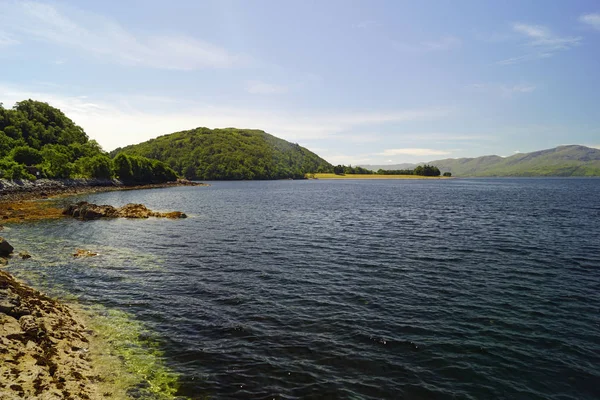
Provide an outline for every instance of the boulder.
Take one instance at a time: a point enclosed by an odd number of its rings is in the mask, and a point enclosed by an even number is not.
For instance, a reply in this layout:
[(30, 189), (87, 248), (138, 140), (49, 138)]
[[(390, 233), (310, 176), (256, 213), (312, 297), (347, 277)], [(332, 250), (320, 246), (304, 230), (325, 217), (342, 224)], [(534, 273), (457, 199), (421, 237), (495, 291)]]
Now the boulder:
[(147, 218), (151, 216), (159, 216), (150, 210), (145, 206), (141, 204), (136, 204), (130, 203), (118, 209), (116, 213), (118, 217), (127, 218)]
[(20, 251), (18, 255), (23, 259), (27, 259), (31, 258), (31, 256), (28, 252), (24, 251)]
[(163, 213), (152, 211), (142, 204), (137, 204), (131, 203), (119, 208), (108, 205), (98, 205), (86, 202), (81, 202), (70, 205), (63, 210), (63, 214), (82, 220), (90, 220), (102, 218), (128, 218), (143, 219), (151, 217), (168, 218), (174, 219), (177, 218), (186, 218), (187, 216), (184, 212), (176, 211)]
[(0, 237), (0, 257), (4, 257), (8, 256), (12, 253), (14, 249), (4, 238)]
[(75, 204), (70, 205), (63, 210), (63, 214), (67, 215), (83, 220), (90, 220), (102, 218), (107, 217), (115, 217), (116, 215), (117, 209), (109, 205), (98, 205), (86, 202), (80, 202)]

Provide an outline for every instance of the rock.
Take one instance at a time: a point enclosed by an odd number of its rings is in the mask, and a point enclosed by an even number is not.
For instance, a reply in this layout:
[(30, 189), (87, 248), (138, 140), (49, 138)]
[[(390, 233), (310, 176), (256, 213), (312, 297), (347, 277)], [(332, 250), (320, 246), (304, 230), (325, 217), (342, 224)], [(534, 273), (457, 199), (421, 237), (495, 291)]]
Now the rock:
[(86, 257), (91, 257), (96, 256), (99, 254), (90, 251), (88, 250), (81, 249), (77, 249), (73, 256), (77, 258)]
[(20, 297), (12, 292), (10, 289), (0, 289), (0, 312), (5, 314), (10, 315), (14, 314), (15, 309), (20, 306)]
[(98, 205), (85, 202), (81, 202), (70, 205), (63, 210), (63, 214), (82, 220), (90, 220), (102, 218), (128, 218), (143, 219), (151, 217), (168, 218), (174, 219), (188, 217), (185, 213), (178, 211), (163, 213), (152, 211), (142, 204), (137, 204), (131, 203), (119, 208), (108, 205)]
[(14, 249), (4, 238), (0, 237), (0, 257), (4, 257), (8, 256), (12, 253)]
[(24, 251), (20, 251), (18, 255), (23, 259), (27, 259), (31, 258), (31, 256), (28, 252)]
[(0, 257), (0, 266), (6, 266), (8, 264), (8, 260), (6, 258), (2, 257)]
[(162, 216), (163, 217), (173, 219), (183, 218), (187, 218), (187, 215), (184, 213), (179, 211), (176, 211), (172, 212), (163, 213)]
[(116, 208), (108, 205), (98, 205), (86, 202), (80, 202), (69, 206), (63, 210), (63, 214), (67, 215), (83, 220), (90, 220), (97, 219), (105, 217), (116, 217)]
[(147, 218), (151, 216), (156, 216), (155, 213), (150, 210), (145, 206), (141, 204), (135, 204), (131, 203), (122, 207), (117, 210), (117, 216), (125, 218)]

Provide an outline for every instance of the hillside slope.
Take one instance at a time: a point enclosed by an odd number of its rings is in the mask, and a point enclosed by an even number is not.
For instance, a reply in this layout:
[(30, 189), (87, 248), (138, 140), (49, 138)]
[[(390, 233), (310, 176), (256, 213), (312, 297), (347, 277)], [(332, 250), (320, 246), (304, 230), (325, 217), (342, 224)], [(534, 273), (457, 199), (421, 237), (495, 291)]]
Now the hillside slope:
[[(600, 150), (578, 145), (569, 145), (528, 153), (522, 153), (507, 157), (502, 157), (494, 155), (471, 158), (433, 160), (427, 163), (437, 166), (443, 172), (451, 172), (453, 176), (554, 176), (600, 176)], [(370, 165), (363, 167), (375, 170), (380, 169), (396, 169), (395, 165)], [(412, 168), (418, 164), (412, 164)]]
[(307, 173), (330, 170), (332, 167), (329, 163), (305, 148), (278, 138), (262, 131), (256, 130), (228, 128), (224, 129), (212, 129), (200, 127), (196, 129), (168, 134), (139, 144), (117, 149), (110, 153), (113, 157), (121, 153), (157, 159), (165, 162), (181, 175), (189, 179), (208, 180), (233, 180), (301, 178)]

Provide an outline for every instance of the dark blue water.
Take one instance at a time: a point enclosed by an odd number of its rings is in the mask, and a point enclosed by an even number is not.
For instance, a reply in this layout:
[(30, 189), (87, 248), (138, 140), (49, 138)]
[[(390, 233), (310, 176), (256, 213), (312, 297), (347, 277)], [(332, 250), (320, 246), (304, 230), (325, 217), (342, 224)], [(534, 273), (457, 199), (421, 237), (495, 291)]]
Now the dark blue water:
[[(181, 210), (192, 216), (186, 220), (113, 220), (86, 222), (67, 220), (14, 226), (8, 233), (22, 246), (27, 247), (38, 261), (16, 264), (11, 271), (36, 270), (50, 287), (59, 287), (87, 302), (128, 311), (160, 338), (167, 365), (182, 376), (180, 394), (188, 397), (282, 399), (311, 398), (348, 399), (600, 399), (600, 179), (480, 179), (437, 181), (295, 181), (215, 183), (211, 186), (108, 193), (86, 196), (89, 201), (118, 205), (136, 201), (158, 210)], [(101, 252), (99, 258), (75, 261), (70, 255), (77, 246)]]

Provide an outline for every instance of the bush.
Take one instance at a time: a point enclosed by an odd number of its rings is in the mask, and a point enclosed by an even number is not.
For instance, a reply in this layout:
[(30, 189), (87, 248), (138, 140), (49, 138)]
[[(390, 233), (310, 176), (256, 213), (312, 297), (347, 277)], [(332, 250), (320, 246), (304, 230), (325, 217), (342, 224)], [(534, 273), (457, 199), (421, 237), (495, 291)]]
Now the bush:
[(11, 152), (11, 156), (13, 160), (19, 164), (30, 166), (38, 164), (43, 161), (43, 157), (40, 151), (30, 147), (26, 146), (20, 146), (14, 148)]
[(24, 165), (18, 163), (11, 159), (5, 159), (0, 160), (0, 178), (11, 180), (27, 179), (28, 180), (35, 180), (36, 178), (28, 172)]

